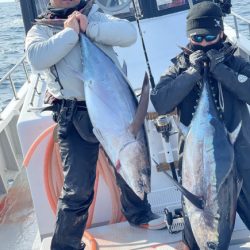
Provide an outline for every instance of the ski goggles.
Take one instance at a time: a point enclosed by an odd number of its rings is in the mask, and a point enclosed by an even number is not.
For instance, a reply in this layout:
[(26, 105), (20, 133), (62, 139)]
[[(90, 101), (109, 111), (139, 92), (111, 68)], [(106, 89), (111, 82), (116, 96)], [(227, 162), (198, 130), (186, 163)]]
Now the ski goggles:
[(210, 34), (206, 35), (194, 35), (190, 36), (191, 40), (197, 43), (200, 43), (205, 39), (206, 42), (211, 42), (217, 39), (218, 35), (219, 34), (215, 35), (211, 35)]

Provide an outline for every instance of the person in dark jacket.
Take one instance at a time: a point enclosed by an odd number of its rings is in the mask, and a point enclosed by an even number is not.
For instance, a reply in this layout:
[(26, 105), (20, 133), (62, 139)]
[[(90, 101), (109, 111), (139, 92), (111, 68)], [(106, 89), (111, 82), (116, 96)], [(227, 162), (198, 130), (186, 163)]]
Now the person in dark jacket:
[[(250, 104), (250, 64), (240, 56), (234, 55), (234, 46), (227, 41), (223, 32), (222, 12), (218, 6), (212, 2), (208, 1), (204, 1), (195, 5), (191, 8), (187, 18), (187, 34), (189, 39), (189, 43), (186, 49), (180, 54), (172, 60), (173, 64), (164, 74), (155, 88), (151, 91), (151, 100), (157, 112), (161, 115), (169, 113), (176, 108), (181, 123), (188, 127), (191, 122), (201, 90), (201, 85), (204, 68), (204, 62), (209, 62), (209, 75), (214, 92), (215, 100), (220, 117), (224, 120), (225, 125), (228, 131), (232, 132), (241, 121), (242, 127), (234, 146), (235, 150), (236, 166), (240, 175), (243, 179), (243, 186), (238, 199), (237, 208), (238, 213), (249, 230), (250, 228), (250, 158), (248, 158), (250, 154), (250, 117), (247, 104)], [(189, 222), (185, 217), (185, 227), (183, 235), (184, 249), (190, 249), (195, 250), (199, 248), (195, 241)]]
[[(94, 196), (94, 185), (96, 173), (96, 166), (99, 149), (99, 143), (94, 135), (86, 106), (82, 80), (77, 77), (73, 70), (70, 70), (68, 65), (77, 70), (81, 70), (82, 65), (80, 53), (79, 32), (83, 32), (118, 65), (120, 69), (119, 62), (112, 46), (128, 47), (136, 41), (137, 35), (135, 28), (129, 21), (119, 19), (101, 12), (96, 4), (91, 5), (90, 11), (84, 15), (79, 10), (86, 10), (91, 2), (83, 0), (50, 0), (47, 10), (41, 17), (48, 19), (65, 19), (64, 28), (60, 30), (42, 25), (34, 25), (27, 34), (25, 45), (28, 59), (34, 72), (38, 72), (46, 79), (47, 87), (47, 103), (51, 103), (54, 109), (53, 117), (58, 126), (58, 140), (62, 162), (64, 178), (64, 183), (61, 195), (58, 202), (57, 217), (55, 229), (52, 239), (51, 250), (69, 250), (84, 249), (84, 245), (81, 241), (88, 217), (88, 210)], [(147, 228), (161, 227), (165, 224), (162, 218), (152, 212), (146, 196), (143, 201), (133, 192), (117, 172), (116, 179), (121, 192), (121, 202), (123, 214), (131, 224)]]

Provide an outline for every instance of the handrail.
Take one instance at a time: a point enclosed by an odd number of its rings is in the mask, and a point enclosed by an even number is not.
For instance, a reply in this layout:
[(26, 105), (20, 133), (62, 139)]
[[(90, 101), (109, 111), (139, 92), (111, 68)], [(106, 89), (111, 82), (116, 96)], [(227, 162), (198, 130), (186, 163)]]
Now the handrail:
[(38, 72), (36, 79), (34, 87), (34, 92), (33, 90), (32, 96), (30, 102), (30, 106), (34, 107), (33, 106), (35, 97), (35, 93), (36, 94), (40, 95), (41, 93), (38, 92), (38, 88), (37, 87), (40, 79), (40, 75)]
[(25, 55), (14, 65), (15, 66), (11, 68), (3, 77), (3, 78), (0, 79), (0, 86), (4, 81), (8, 80), (11, 86), (14, 96), (15, 99), (18, 100), (17, 91), (16, 93), (16, 88), (13, 81), (11, 76), (14, 72), (18, 66), (23, 65), (23, 70), (25, 74), (26, 79), (30, 84), (30, 80), (29, 78), (27, 69), (25, 64), (25, 60), (26, 56)]
[(234, 23), (236, 35), (237, 38), (239, 38), (239, 29), (237, 19), (239, 19), (248, 25), (249, 33), (250, 36), (250, 20), (247, 20), (247, 19), (232, 11), (231, 10), (231, 15), (232, 15), (234, 19)]

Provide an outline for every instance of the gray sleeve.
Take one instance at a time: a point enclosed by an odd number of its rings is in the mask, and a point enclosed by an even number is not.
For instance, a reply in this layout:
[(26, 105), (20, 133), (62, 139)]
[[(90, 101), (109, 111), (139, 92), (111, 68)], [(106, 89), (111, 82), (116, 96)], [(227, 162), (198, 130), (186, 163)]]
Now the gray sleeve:
[(69, 53), (76, 44), (79, 38), (77, 32), (70, 28), (66, 28), (54, 35), (50, 29), (50, 28), (44, 26), (34, 25), (28, 33), (26, 38), (25, 45), (26, 52), (28, 60), (32, 66), (34, 70), (38, 71), (46, 69), (50, 67), (58, 62)]
[(179, 74), (177, 69), (175, 67), (171, 67), (167, 72), (161, 79), (157, 86), (152, 90), (151, 95), (151, 100), (154, 106), (156, 111), (161, 115), (166, 114), (172, 112), (177, 105), (186, 97), (193, 88), (198, 81), (202, 78), (199, 72), (195, 69), (191, 67)]
[(137, 32), (134, 26), (128, 21), (124, 19), (119, 19), (110, 15), (102, 13), (97, 11), (92, 14), (88, 15), (89, 23), (86, 32), (87, 36), (96, 42), (102, 44), (111, 46), (115, 46), (126, 47), (131, 45), (136, 42), (137, 36)]
[(223, 84), (223, 86), (233, 93), (238, 99), (249, 104), (250, 104), (250, 64), (243, 59), (241, 58), (234, 58), (233, 63), (233, 64), (228, 66), (222, 63), (218, 64), (214, 70), (213, 72), (213, 76), (219, 81)]

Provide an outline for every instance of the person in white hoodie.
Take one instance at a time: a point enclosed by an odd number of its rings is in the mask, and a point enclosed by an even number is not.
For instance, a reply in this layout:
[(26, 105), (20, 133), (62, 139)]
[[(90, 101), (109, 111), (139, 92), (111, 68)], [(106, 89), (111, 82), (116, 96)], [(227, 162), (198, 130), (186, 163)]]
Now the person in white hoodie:
[[(57, 219), (51, 246), (51, 250), (69, 250), (84, 249), (85, 244), (81, 241), (88, 215), (88, 209), (92, 202), (94, 194), (94, 185), (99, 147), (99, 143), (94, 135), (86, 106), (83, 89), (83, 82), (73, 72), (80, 71), (82, 66), (80, 54), (79, 33), (83, 32), (120, 67), (118, 60), (112, 46), (119, 46), (124, 47), (132, 45), (137, 40), (137, 33), (134, 27), (129, 21), (119, 19), (101, 12), (96, 4), (93, 4), (88, 14), (84, 15), (79, 11), (90, 6), (87, 0), (51, 0), (45, 13), (40, 17), (47, 19), (66, 19), (62, 30), (42, 25), (34, 25), (27, 34), (25, 46), (28, 60), (33, 70), (42, 74), (47, 83), (47, 89), (46, 102), (52, 104), (53, 110), (53, 118), (58, 125), (58, 139), (64, 174), (64, 183), (61, 195), (58, 202)], [(131, 224), (149, 228), (161, 229), (165, 224), (162, 218), (152, 213), (146, 194), (144, 201), (140, 200), (124, 181), (120, 175), (116, 173), (117, 183), (121, 191), (121, 198), (122, 212)]]

